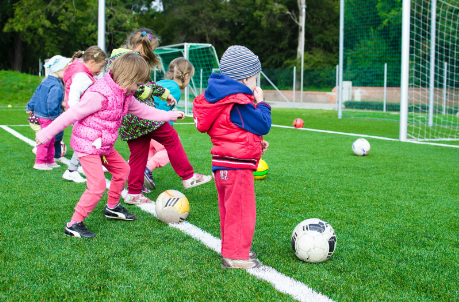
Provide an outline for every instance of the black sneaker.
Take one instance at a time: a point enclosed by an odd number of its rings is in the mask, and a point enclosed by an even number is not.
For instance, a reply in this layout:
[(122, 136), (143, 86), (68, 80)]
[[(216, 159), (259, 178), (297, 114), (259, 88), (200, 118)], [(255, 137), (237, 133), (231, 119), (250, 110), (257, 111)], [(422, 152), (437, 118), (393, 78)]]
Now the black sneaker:
[(115, 219), (131, 221), (136, 219), (136, 215), (134, 214), (129, 213), (121, 204), (118, 204), (114, 209), (110, 209), (106, 204), (104, 211), (103, 210), (103, 215), (108, 218)]
[(78, 237), (91, 238), (96, 236), (97, 235), (93, 233), (88, 230), (85, 226), (83, 222), (76, 222), (78, 223), (74, 223), (71, 227), (66, 226), (63, 233), (69, 236)]
[(144, 174), (144, 184), (147, 189), (151, 190), (155, 190), (155, 185), (154, 180), (152, 174), (152, 172), (146, 166)]

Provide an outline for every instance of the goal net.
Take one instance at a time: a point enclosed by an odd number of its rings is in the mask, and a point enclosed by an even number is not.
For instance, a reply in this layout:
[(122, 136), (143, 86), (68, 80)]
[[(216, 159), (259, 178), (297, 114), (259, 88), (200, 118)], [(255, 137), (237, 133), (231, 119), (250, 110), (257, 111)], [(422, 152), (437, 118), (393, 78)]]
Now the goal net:
[(408, 113), (406, 129), (406, 138), (413, 140), (459, 140), (459, 134), (459, 4), (459, 0), (417, 0), (411, 2), (409, 71), (408, 90)]
[(187, 116), (192, 114), (192, 104), (195, 97), (196, 97), (206, 89), (208, 85), (208, 79), (213, 71), (219, 69), (219, 61), (215, 49), (211, 44), (193, 43), (182, 43), (157, 48), (154, 53), (160, 57), (163, 69), (162, 71), (155, 70), (153, 75), (155, 82), (163, 79), (165, 73), (168, 69), (170, 62), (177, 57), (183, 57), (189, 60), (193, 65), (195, 69), (195, 73), (191, 80), (189, 85), (185, 89), (180, 102), (178, 104), (178, 109), (183, 110)]

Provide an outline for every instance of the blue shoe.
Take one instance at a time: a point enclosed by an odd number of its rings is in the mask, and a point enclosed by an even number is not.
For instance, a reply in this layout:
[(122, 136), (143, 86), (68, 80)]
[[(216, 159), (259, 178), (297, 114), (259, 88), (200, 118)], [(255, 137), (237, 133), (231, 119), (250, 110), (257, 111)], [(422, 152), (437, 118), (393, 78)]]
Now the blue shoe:
[(151, 193), (151, 192), (147, 187), (146, 189), (145, 185), (142, 185), (142, 193)]
[(152, 190), (156, 189), (155, 188), (155, 185), (154, 180), (152, 174), (152, 172), (146, 166), (144, 174), (144, 185), (147, 189)]

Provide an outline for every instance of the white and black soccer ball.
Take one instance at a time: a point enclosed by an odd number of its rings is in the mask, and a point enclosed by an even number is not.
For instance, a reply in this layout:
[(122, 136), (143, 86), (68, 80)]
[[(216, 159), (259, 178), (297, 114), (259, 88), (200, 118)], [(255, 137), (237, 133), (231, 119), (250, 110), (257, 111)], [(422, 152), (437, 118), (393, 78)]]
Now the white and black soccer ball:
[(368, 155), (368, 154), (370, 151), (370, 146), (369, 142), (366, 139), (360, 138), (356, 140), (355, 140), (352, 146), (352, 149), (355, 154), (359, 156), (363, 156)]
[(184, 221), (188, 217), (190, 209), (188, 200), (185, 195), (178, 191), (174, 190), (166, 190), (158, 196), (155, 206), (157, 217), (162, 221), (166, 223), (178, 223)]
[(333, 254), (336, 248), (337, 238), (334, 230), (330, 224), (318, 218), (312, 218), (303, 221), (296, 226), (291, 237), (291, 244), (296, 256), (303, 261), (311, 263), (319, 263), (328, 260)]

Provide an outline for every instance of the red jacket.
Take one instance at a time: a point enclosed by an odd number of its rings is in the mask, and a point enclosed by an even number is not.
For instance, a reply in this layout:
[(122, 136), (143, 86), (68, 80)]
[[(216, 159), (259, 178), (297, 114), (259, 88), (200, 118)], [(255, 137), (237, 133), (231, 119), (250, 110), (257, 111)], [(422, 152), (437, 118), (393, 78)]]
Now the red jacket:
[(230, 112), (235, 104), (248, 104), (257, 105), (253, 102), (254, 96), (246, 94), (240, 93), (230, 95), (212, 104), (206, 100), (203, 93), (194, 100), (193, 107), (193, 116), (198, 131), (207, 133), (211, 138), (213, 145), (211, 151), (212, 157), (212, 165), (215, 166), (257, 170), (258, 161), (261, 157), (261, 146), (262, 136), (256, 135), (240, 128), (230, 121)]

